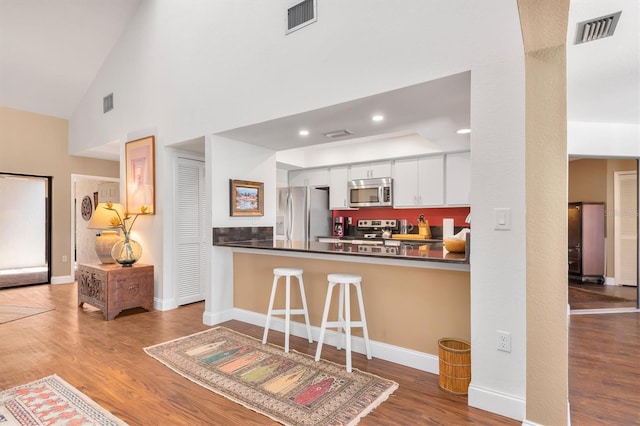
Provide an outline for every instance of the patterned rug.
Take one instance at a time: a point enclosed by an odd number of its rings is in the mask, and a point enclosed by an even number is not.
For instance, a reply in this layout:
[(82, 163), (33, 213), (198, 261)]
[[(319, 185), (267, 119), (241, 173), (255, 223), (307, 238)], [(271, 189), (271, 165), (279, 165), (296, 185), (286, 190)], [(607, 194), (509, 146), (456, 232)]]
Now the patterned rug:
[(12, 321), (53, 310), (53, 308), (46, 308), (28, 307), (18, 306), (0, 305), (0, 324)]
[(0, 393), (0, 425), (25, 425), (32, 426), (47, 425), (54, 426), (71, 425), (78, 426), (82, 425), (111, 426), (126, 426), (126, 423), (120, 420), (98, 405), (88, 397), (56, 375), (54, 375), (23, 385), (15, 387)]
[(218, 327), (151, 347), (144, 348), (148, 354), (186, 378), (208, 389), (285, 425), (354, 425), (395, 391), (399, 384), (356, 369), (347, 374), (344, 366), (322, 360), (316, 363), (311, 356), (292, 351), (284, 354), (283, 348), (268, 344), (262, 345), (261, 341), (223, 327)]

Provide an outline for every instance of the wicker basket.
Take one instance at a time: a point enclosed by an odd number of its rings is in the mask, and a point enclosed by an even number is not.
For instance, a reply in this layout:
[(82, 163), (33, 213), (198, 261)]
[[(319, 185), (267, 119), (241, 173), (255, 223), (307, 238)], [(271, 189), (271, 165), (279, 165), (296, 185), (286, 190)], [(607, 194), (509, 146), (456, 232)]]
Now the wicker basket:
[(438, 341), (439, 347), (439, 386), (444, 390), (454, 394), (465, 395), (468, 393), (468, 389), (471, 379), (471, 344), (462, 340), (450, 338), (443, 338)]

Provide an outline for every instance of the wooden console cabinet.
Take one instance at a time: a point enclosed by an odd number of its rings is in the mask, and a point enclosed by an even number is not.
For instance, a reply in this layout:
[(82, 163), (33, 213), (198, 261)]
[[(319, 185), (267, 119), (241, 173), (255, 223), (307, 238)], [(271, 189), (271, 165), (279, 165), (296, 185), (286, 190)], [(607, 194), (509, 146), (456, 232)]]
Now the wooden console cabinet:
[(78, 289), (78, 303), (81, 308), (85, 302), (102, 310), (106, 320), (112, 320), (123, 310), (137, 307), (141, 307), (149, 311), (153, 310), (154, 286), (154, 267), (150, 265), (135, 264), (130, 267), (123, 267), (118, 264), (79, 264), (76, 274)]

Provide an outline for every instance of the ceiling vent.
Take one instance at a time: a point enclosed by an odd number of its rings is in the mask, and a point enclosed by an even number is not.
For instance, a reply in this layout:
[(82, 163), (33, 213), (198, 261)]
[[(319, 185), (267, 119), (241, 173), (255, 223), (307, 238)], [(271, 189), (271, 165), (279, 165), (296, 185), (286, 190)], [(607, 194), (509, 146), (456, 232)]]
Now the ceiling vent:
[(577, 26), (575, 45), (600, 39), (613, 35), (621, 14), (621, 11), (595, 19), (578, 23)]
[(103, 98), (103, 113), (106, 113), (113, 109), (113, 93), (111, 93)]
[(306, 26), (316, 21), (317, 19), (317, 13), (316, 0), (309, 0), (299, 1), (297, 0), (292, 6), (287, 9), (287, 25), (286, 34), (290, 33)]
[(339, 130), (335, 131), (324, 133), (324, 136), (331, 138), (337, 138), (350, 135), (352, 134), (350, 131), (346, 130)]

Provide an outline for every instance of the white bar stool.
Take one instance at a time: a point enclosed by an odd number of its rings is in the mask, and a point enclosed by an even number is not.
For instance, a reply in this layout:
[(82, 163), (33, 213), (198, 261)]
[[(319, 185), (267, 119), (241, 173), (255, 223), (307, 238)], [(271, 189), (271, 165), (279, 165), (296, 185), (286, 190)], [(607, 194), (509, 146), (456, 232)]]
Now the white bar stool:
[[(272, 314), (273, 315), (285, 315), (285, 352), (289, 352), (290, 316), (292, 315), (304, 315), (305, 319), (309, 343), (313, 342), (304, 289), (303, 278), (302, 279), (303, 270), (295, 268), (276, 268), (273, 270), (274, 276), (268, 311), (265, 326), (262, 343), (266, 343)], [(290, 281), (292, 276), (296, 277), (298, 281), (303, 307), (300, 309), (290, 309)], [(274, 301), (279, 279), (282, 276), (286, 277), (285, 309), (273, 309)]]
[[(371, 352), (361, 288), (361, 283), (362, 277), (359, 275), (333, 273), (328, 275), (328, 286), (321, 327), (315, 358), (315, 361), (319, 361), (326, 330), (327, 327), (337, 327), (338, 334), (337, 349), (341, 350), (342, 328), (345, 328), (346, 340), (346, 372), (352, 372), (351, 353), (351, 327), (362, 327), (367, 359), (371, 359)], [(338, 321), (327, 321), (329, 311), (334, 287), (339, 284), (339, 294)], [(361, 320), (359, 321), (351, 321), (350, 290), (351, 284), (356, 288)]]

